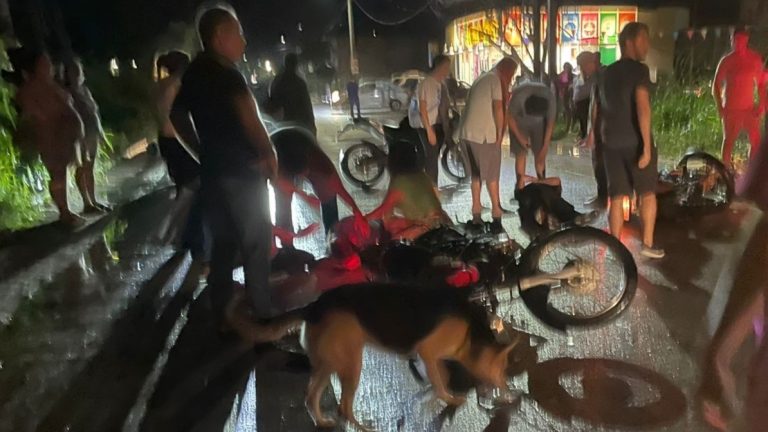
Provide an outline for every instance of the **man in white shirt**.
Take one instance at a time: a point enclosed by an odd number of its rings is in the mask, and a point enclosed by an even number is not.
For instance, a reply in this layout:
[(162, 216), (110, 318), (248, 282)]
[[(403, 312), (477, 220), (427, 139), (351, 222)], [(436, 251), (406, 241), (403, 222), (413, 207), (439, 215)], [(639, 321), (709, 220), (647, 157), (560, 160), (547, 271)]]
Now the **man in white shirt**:
[(505, 117), (505, 106), (508, 96), (510, 82), (518, 67), (517, 63), (511, 58), (505, 57), (490, 71), (477, 78), (470, 89), (460, 129), (459, 136), (466, 147), (469, 156), (472, 179), (471, 187), (472, 195), (472, 225), (482, 224), (480, 195), (481, 191), (481, 182), (485, 182), (492, 203), (493, 231), (502, 231), (501, 224), (502, 209), (500, 204), (499, 185), (501, 154), (501, 145), (504, 133)]
[(438, 182), (438, 164), (439, 152), (444, 140), (443, 128), (436, 125), (440, 123), (439, 109), (442, 93), (442, 83), (451, 71), (451, 62), (448, 56), (440, 54), (435, 57), (429, 75), (418, 84), (409, 112), (409, 120), (410, 126), (417, 130), (424, 149), (425, 161), (425, 171), (436, 186)]

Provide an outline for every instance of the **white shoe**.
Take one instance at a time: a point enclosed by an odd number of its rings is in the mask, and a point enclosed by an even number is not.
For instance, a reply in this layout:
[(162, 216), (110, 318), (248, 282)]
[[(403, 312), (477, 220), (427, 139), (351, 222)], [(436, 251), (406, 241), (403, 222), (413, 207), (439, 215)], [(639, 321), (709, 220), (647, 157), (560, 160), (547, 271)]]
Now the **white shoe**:
[(665, 252), (663, 249), (656, 247), (643, 245), (640, 254), (648, 258), (657, 259), (663, 258), (665, 256)]

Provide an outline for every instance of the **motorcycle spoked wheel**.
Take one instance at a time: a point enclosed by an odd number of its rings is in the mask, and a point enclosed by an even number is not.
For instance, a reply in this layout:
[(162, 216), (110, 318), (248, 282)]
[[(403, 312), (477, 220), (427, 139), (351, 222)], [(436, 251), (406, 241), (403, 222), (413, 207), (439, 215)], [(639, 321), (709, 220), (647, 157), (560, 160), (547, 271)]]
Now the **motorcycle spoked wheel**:
[(380, 149), (375, 144), (363, 141), (348, 148), (345, 152), (340, 163), (342, 172), (347, 180), (359, 187), (366, 188), (374, 186), (383, 176), (386, 170), (386, 154)]
[(617, 317), (628, 308), (635, 294), (637, 286), (637, 267), (632, 255), (620, 241), (604, 231), (591, 227), (571, 227), (550, 234), (534, 241), (521, 258), (518, 275), (522, 277), (543, 273), (555, 273), (574, 263), (583, 267), (579, 276), (553, 285), (540, 285), (520, 292), (521, 297), (529, 310), (542, 322), (555, 329), (564, 330), (569, 326), (591, 326), (607, 322)]
[(444, 174), (454, 182), (461, 183), (469, 179), (468, 171), (469, 171), (464, 153), (463, 152), (459, 145), (445, 145), (441, 150), (440, 159)]

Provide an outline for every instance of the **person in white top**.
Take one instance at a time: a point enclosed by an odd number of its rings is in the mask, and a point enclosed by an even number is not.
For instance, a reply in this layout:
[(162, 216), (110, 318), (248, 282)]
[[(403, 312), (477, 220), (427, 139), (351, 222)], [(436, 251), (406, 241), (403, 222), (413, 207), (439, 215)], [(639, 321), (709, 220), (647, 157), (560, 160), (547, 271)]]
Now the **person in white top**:
[(484, 180), (492, 203), (493, 231), (502, 231), (501, 222), (502, 209), (500, 204), (499, 185), (501, 154), (501, 145), (504, 133), (505, 117), (505, 106), (508, 98), (510, 82), (518, 67), (517, 63), (511, 58), (505, 57), (490, 71), (477, 78), (470, 89), (460, 129), (459, 136), (466, 148), (469, 158), (472, 180), (471, 186), (472, 196), (472, 225), (482, 224), (480, 195), (481, 191), (481, 182)]
[(439, 110), (442, 93), (442, 84), (451, 72), (451, 62), (448, 56), (440, 54), (435, 57), (429, 74), (425, 79), (418, 84), (409, 112), (409, 125), (417, 130), (424, 149), (425, 161), (425, 171), (436, 186), (438, 182), (438, 164), (439, 152), (444, 140), (443, 127), (436, 127), (440, 122)]

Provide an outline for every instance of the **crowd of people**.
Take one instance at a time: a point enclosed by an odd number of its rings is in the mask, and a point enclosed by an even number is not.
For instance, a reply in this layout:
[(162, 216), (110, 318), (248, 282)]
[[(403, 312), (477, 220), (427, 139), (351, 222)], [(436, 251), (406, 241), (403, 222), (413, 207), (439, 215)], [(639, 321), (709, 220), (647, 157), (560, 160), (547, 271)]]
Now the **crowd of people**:
[[(618, 35), (622, 58), (608, 66), (601, 66), (599, 53), (583, 52), (577, 58), (578, 76), (568, 64), (554, 82), (554, 88), (530, 79), (511, 85), (520, 65), (507, 56), (473, 82), (456, 132), (448, 113), (451, 104), (447, 83), (452, 68), (449, 56), (437, 55), (427, 76), (416, 87), (406, 123), (418, 133), (421, 149), (401, 143), (391, 143), (388, 164), (391, 180), (381, 205), (364, 215), (346, 189), (333, 163), (317, 143), (317, 129), (306, 83), (298, 73), (298, 56), (287, 54), (283, 69), (272, 84), (267, 108), (275, 119), (287, 125), (269, 135), (250, 89), (236, 65), (245, 52), (246, 42), (234, 10), (218, 7), (206, 11), (199, 19), (198, 30), (203, 49), (194, 59), (179, 50), (165, 53), (156, 60), (160, 75), (155, 94), (159, 148), (176, 187), (176, 198), (186, 197), (192, 202), (183, 240), (195, 259), (210, 264), (207, 292), (222, 329), (244, 318), (228, 316), (234, 296), (233, 269), (242, 265), (245, 275), (244, 294), (248, 320), (266, 321), (284, 313), (289, 306), (275, 300), (269, 280), (273, 267), (296, 265), (288, 260), (280, 265), (276, 237), (285, 249), (297, 238), (318, 228), (317, 223), (295, 233), (291, 208), (294, 195), (321, 211), (324, 229), (329, 234), (339, 222), (338, 198), (352, 210), (351, 225), (342, 226), (350, 238), (368, 238), (372, 221), (378, 221), (391, 238), (414, 239), (436, 227), (454, 223), (443, 209), (437, 192), (440, 148), (456, 135), (467, 157), (472, 200), (468, 229), (480, 229), (488, 222), (492, 231), (503, 232), (500, 187), (502, 143), (508, 135), (515, 162), (515, 195), (524, 224), (555, 226), (562, 223), (588, 224), (594, 212), (583, 216), (561, 197), (561, 179), (547, 176), (546, 164), (559, 106), (564, 106), (569, 130), (571, 121), (579, 125), (578, 138), (591, 148), (598, 195), (589, 203), (608, 208), (609, 231), (619, 238), (624, 226), (624, 202), (637, 197), (642, 225), (641, 254), (650, 258), (664, 258), (664, 250), (655, 245), (657, 162), (658, 155), (651, 131), (651, 83), (649, 69), (643, 62), (650, 48), (649, 27), (639, 22), (628, 23)], [(51, 177), (50, 193), (64, 223), (78, 225), (83, 221), (69, 209), (66, 184), (70, 167), (76, 167), (76, 182), (88, 213), (110, 210), (96, 199), (93, 171), (98, 148), (105, 140), (97, 105), (84, 82), (83, 67), (75, 57), (64, 61), (59, 74), (46, 52), (25, 47), (8, 50), (14, 70), (2, 76), (18, 88), (15, 98), (20, 114), (15, 140), (25, 152), (40, 156)], [(729, 162), (734, 139), (744, 129), (748, 130), (754, 154), (744, 190), (746, 195), (765, 205), (765, 186), (761, 186), (768, 150), (759, 148), (758, 120), (765, 104), (754, 104), (753, 93), (766, 93), (762, 65), (747, 47), (747, 34), (736, 32), (733, 52), (723, 59), (714, 81), (715, 97), (724, 122), (723, 160)], [(335, 283), (365, 280), (367, 276), (349, 243), (333, 243), (330, 258), (317, 266), (328, 273), (326, 280), (301, 281), (328, 289)], [(763, 310), (748, 307), (764, 303), (765, 294), (758, 290), (755, 302), (743, 307), (740, 324), (722, 330), (743, 333), (746, 323)], [(481, 193), (483, 182), (491, 200), (491, 222), (482, 220)], [(349, 88), (352, 117), (360, 116), (355, 79)], [(275, 187), (276, 226), (272, 226), (267, 183)], [(300, 178), (309, 181), (316, 196), (307, 194), (299, 185)], [(527, 152), (533, 153), (534, 176), (527, 175)], [(728, 345), (725, 358), (735, 349)], [(421, 165), (417, 154), (425, 156)]]

